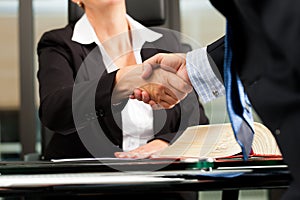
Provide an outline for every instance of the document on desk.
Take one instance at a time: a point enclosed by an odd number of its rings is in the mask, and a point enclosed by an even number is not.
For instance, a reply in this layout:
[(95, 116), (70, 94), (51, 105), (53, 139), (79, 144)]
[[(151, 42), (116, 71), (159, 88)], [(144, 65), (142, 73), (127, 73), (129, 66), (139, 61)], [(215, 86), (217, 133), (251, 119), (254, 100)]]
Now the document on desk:
[(95, 184), (99, 185), (112, 184), (116, 184), (120, 185), (125, 184), (144, 183), (169, 182), (179, 182), (185, 180), (181, 178), (163, 178), (163, 177), (133, 174), (123, 173), (64, 173), (62, 174), (42, 174), (20, 175), (0, 175), (0, 187), (44, 187), (66, 185), (74, 185), (91, 184), (89, 185)]

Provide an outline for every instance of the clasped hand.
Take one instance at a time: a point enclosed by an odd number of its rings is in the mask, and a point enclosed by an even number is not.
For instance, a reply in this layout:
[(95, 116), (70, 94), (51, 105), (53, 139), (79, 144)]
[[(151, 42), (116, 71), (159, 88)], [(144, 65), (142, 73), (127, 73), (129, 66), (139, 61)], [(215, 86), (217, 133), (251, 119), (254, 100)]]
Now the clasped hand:
[[(154, 56), (147, 60), (143, 64), (143, 69), (142, 78), (151, 82), (151, 79), (154, 79), (160, 76), (160, 80), (164, 79), (168, 79), (167, 83), (161, 85), (151, 84), (147, 84), (141, 87), (135, 89), (132, 95), (130, 95), (130, 98), (139, 100), (149, 104), (155, 109), (164, 108), (170, 108), (186, 97), (187, 93), (192, 92), (191, 82), (190, 82), (186, 68), (186, 54), (169, 54), (161, 53)], [(176, 96), (173, 96), (175, 92)]]
[[(166, 60), (162, 57), (159, 56), (165, 54), (158, 54), (158, 56), (159, 57), (153, 57), (145, 62), (141, 65), (132, 66), (121, 68), (116, 75), (116, 79), (115, 88), (112, 98), (113, 103), (115, 103), (120, 99), (126, 95), (126, 92), (131, 91), (127, 96), (128, 97), (142, 101), (151, 105), (155, 109), (170, 109), (180, 101), (186, 97), (189, 92), (193, 91), (191, 85), (188, 80), (185, 76), (186, 72), (182, 71), (186, 67), (181, 67), (175, 68), (169, 66), (168, 63), (169, 58)], [(176, 54), (175, 57), (180, 60), (177, 65), (181, 66), (185, 66), (185, 59), (184, 54)], [(158, 62), (157, 59), (160, 59), (163, 58), (163, 59)], [(171, 57), (169, 61), (173, 60)]]

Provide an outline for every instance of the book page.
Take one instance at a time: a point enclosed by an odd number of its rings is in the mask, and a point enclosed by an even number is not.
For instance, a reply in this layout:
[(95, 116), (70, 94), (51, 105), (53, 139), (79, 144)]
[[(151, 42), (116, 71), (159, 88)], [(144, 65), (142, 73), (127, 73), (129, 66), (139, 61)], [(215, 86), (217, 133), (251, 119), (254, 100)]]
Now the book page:
[(259, 156), (278, 156), (278, 157), (282, 156), (282, 155), (275, 139), (273, 135), (269, 129), (263, 125), (255, 122), (254, 124), (254, 128), (255, 132), (254, 139), (252, 147), (254, 154), (254, 155)]
[[(219, 158), (231, 156), (241, 153), (241, 149), (234, 136), (234, 134), (230, 123), (225, 123), (223, 124), (200, 125), (187, 128), (181, 136), (171, 145), (164, 150), (158, 155), (154, 158), (170, 158), (174, 159), (179, 158), (196, 158), (200, 159), (213, 158)], [(282, 156), (274, 137), (267, 127), (257, 122), (254, 122), (254, 128), (255, 134), (252, 148), (255, 156)]]
[(170, 146), (160, 153), (159, 158), (198, 158), (202, 159), (207, 158), (213, 158), (230, 156), (241, 152), (241, 148), (237, 143), (232, 132), (231, 126), (229, 123), (227, 124), (199, 125), (199, 126), (188, 127), (180, 137)]

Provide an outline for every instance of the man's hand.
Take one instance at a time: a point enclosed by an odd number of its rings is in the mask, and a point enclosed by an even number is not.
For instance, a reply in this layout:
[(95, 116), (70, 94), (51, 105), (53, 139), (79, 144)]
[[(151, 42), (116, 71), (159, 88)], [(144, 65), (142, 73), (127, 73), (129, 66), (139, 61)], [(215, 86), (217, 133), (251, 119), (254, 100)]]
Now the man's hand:
[(131, 151), (125, 152), (115, 152), (115, 156), (118, 158), (127, 158), (142, 159), (149, 158), (153, 155), (154, 155), (158, 153), (167, 147), (168, 147), (168, 143), (162, 140), (158, 139), (157, 139), (135, 149)]
[(191, 83), (188, 76), (186, 68), (186, 54), (180, 53), (175, 54), (159, 53), (143, 62), (144, 72), (143, 70), (142, 78), (147, 79), (152, 75), (153, 69), (160, 68), (161, 68), (167, 71), (175, 73), (175, 74), (181, 78), (190, 85), (191, 85)]

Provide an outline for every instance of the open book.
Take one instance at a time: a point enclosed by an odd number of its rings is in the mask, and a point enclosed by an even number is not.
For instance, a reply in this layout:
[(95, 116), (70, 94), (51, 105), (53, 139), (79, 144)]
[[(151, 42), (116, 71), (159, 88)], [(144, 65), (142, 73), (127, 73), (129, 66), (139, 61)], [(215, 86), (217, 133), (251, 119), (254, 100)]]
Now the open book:
[[(201, 125), (196, 126), (188, 127), (178, 139), (172, 144), (154, 157), (157, 158), (175, 159), (196, 158), (202, 159), (211, 158), (223, 158), (238, 155), (241, 153), (241, 149), (239, 145), (236, 141), (230, 123), (223, 124)], [(269, 129), (262, 124), (254, 121), (254, 126), (255, 132), (251, 156), (277, 157), (281, 157), (281, 153), (275, 140), (275, 139)]]

